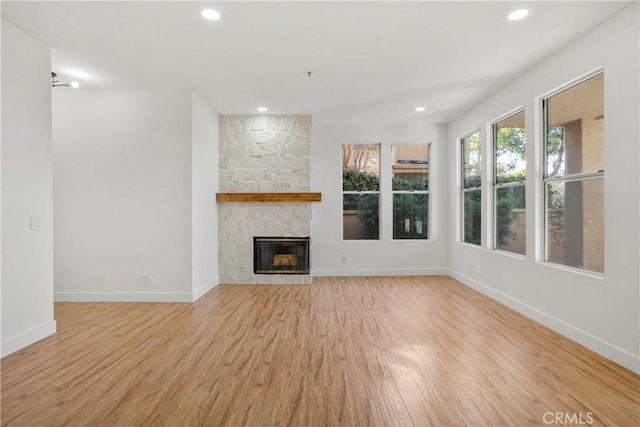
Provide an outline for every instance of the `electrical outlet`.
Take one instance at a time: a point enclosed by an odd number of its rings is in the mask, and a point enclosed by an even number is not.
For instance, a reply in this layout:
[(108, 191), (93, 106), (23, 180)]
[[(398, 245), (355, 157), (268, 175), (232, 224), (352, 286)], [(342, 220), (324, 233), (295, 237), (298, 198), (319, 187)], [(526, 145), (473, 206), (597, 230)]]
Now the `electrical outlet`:
[(30, 219), (30, 230), (35, 231), (41, 230), (41, 217), (39, 216), (31, 216)]
[(341, 256), (340, 260), (341, 264), (344, 264), (342, 265), (346, 264), (347, 261), (345, 256)]
[(150, 285), (150, 278), (149, 274), (144, 274), (142, 278), (143, 285)]
[(478, 266), (477, 265), (476, 270), (478, 277), (482, 277), (483, 275), (483, 270), (482, 266)]

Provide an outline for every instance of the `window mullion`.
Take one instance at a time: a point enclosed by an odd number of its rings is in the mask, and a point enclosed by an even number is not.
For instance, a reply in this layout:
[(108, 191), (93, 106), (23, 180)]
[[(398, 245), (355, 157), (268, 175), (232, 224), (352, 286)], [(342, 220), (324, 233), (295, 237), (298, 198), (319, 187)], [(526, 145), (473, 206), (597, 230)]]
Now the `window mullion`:
[(600, 170), (602, 171), (580, 173), (578, 174), (573, 174), (556, 177), (549, 177), (544, 180), (545, 183), (550, 182), (571, 182), (589, 179), (595, 179), (599, 178), (604, 177), (604, 170)]
[(514, 187), (523, 186), (527, 185), (525, 181), (516, 181), (512, 182), (495, 184), (493, 186), (494, 189), (503, 188)]

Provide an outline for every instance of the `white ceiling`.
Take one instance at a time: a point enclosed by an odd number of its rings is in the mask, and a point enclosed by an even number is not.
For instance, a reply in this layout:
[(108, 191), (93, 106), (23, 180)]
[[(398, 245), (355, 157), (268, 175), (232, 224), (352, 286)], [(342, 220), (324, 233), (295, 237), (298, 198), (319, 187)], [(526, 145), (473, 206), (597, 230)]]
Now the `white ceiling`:
[[(479, 2), (390, 1), (318, 2), (220, 1), (125, 2), (99, 1), (40, 2), (2, 1), (2, 16), (53, 48), (53, 71), (58, 72), (61, 81), (78, 80), (82, 90), (117, 89), (184, 89), (197, 91), (220, 114), (255, 114), (257, 106), (267, 105), (271, 114), (313, 114), (314, 120), (368, 123), (394, 123), (422, 119), (435, 123), (448, 122), (486, 96), (604, 20), (631, 2), (599, 1), (543, 2), (539, 1)], [(530, 15), (519, 23), (506, 20), (507, 13), (521, 7), (529, 8)], [(199, 13), (205, 7), (215, 8), (223, 15), (219, 21), (206, 21)], [(415, 106), (426, 106), (426, 112), (416, 113)]]

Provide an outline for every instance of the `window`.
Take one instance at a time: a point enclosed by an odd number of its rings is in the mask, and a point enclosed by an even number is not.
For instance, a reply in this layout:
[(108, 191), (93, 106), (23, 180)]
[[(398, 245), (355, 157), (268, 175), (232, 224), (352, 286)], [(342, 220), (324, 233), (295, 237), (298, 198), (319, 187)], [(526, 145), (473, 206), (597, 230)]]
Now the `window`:
[(545, 165), (544, 182), (545, 204), (545, 261), (596, 272), (604, 273), (604, 158), (603, 154), (604, 114), (604, 83), (603, 72), (555, 94), (543, 100), (545, 124)]
[(526, 222), (525, 199), (526, 155), (525, 112), (521, 111), (493, 124), (494, 180), (493, 193), (494, 231), (493, 229), (494, 248), (524, 255), (526, 251)]
[(481, 141), (480, 132), (476, 131), (461, 139), (461, 164), (462, 180), (461, 187), (462, 225), (461, 240), (466, 243), (481, 245), (481, 221), (482, 217), (481, 194), (482, 194), (481, 187), (482, 182), (481, 175)]
[(343, 228), (343, 240), (374, 240), (379, 239), (379, 204), (380, 200), (379, 177), (380, 144), (366, 145), (348, 144), (342, 146)]
[(429, 168), (429, 152), (430, 144), (393, 144), (392, 149), (392, 180), (393, 202), (393, 239), (428, 239), (428, 222), (429, 188), (428, 184)]

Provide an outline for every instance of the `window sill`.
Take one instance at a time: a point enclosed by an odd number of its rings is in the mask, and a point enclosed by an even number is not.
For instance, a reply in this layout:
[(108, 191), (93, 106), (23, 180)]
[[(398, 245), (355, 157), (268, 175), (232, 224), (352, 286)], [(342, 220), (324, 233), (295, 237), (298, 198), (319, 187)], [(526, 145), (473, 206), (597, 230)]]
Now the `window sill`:
[(460, 241), (457, 242), (457, 243), (464, 247), (467, 247), (476, 249), (481, 250), (483, 249), (482, 245), (477, 245)]
[(491, 252), (504, 256), (511, 258), (518, 259), (516, 260), (526, 261), (526, 255), (522, 255), (520, 254), (507, 251), (498, 249), (492, 249)]
[(559, 270), (588, 277), (593, 279), (604, 280), (604, 273), (599, 273), (568, 266), (563, 265), (550, 262), (542, 261), (543, 262), (538, 262), (538, 264)]
[(366, 243), (377, 242), (389, 244), (389, 243), (404, 242), (420, 242), (425, 243), (432, 242), (432, 239), (391, 239), (387, 240), (377, 239), (342, 239), (341, 241), (344, 243), (356, 242), (356, 243), (360, 242), (360, 243), (364, 242)]

